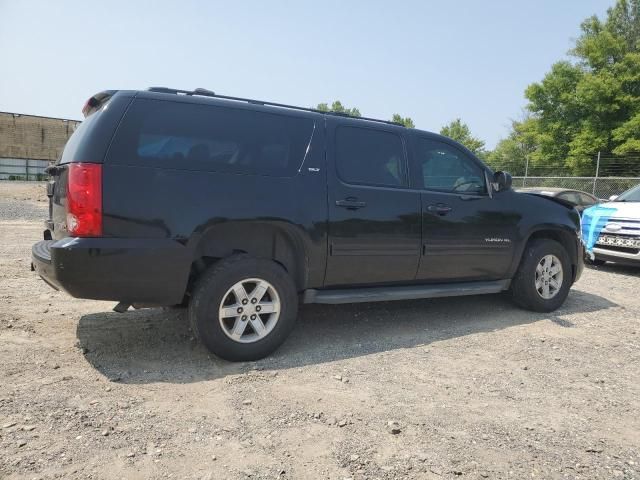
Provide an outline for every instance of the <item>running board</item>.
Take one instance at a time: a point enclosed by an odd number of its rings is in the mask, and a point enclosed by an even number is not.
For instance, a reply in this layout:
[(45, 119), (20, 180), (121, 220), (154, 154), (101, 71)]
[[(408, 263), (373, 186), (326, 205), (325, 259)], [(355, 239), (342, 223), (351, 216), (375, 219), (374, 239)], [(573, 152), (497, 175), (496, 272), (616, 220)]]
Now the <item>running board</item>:
[(357, 288), (325, 290), (309, 289), (304, 292), (303, 303), (335, 304), (403, 300), (459, 296), (499, 293), (509, 288), (511, 280), (500, 280), (496, 281), (468, 282), (461, 283), (433, 284), (402, 286)]

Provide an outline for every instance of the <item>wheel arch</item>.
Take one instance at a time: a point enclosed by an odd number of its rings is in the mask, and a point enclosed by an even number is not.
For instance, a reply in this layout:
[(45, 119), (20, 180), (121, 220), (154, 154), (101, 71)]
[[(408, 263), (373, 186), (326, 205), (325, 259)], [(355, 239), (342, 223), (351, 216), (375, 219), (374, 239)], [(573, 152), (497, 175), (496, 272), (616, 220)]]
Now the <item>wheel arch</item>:
[(283, 222), (259, 221), (235, 221), (231, 222), (221, 222), (210, 226), (192, 237), (189, 245), (193, 251), (193, 259), (191, 273), (191, 280), (197, 278), (203, 269), (216, 261), (237, 254), (247, 254), (254, 257), (270, 259), (281, 265), (292, 277), (298, 291), (306, 288), (308, 275), (306, 247), (302, 236), (294, 225)]
[(568, 228), (563, 228), (556, 225), (547, 225), (533, 229), (522, 243), (512, 269), (511, 276), (515, 274), (521, 263), (527, 247), (531, 242), (537, 239), (548, 239), (556, 241), (563, 246), (569, 256), (569, 260), (572, 266), (572, 281), (575, 281), (578, 271), (578, 247), (576, 237), (576, 232)]

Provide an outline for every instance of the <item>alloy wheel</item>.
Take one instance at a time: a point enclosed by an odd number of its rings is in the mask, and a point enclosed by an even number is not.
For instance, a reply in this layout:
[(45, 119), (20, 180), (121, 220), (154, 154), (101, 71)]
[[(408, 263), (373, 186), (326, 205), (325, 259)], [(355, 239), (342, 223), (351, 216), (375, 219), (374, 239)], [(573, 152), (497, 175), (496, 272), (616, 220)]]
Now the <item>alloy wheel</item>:
[(550, 254), (543, 257), (537, 265), (535, 275), (535, 284), (537, 292), (543, 299), (548, 300), (554, 298), (561, 289), (563, 280), (563, 270), (561, 262), (555, 255)]
[(267, 336), (275, 327), (280, 316), (281, 308), (280, 298), (275, 288), (265, 280), (257, 278), (249, 278), (238, 282), (229, 289), (223, 297), (219, 307), (218, 318), (223, 331), (231, 339), (240, 343), (253, 343)]

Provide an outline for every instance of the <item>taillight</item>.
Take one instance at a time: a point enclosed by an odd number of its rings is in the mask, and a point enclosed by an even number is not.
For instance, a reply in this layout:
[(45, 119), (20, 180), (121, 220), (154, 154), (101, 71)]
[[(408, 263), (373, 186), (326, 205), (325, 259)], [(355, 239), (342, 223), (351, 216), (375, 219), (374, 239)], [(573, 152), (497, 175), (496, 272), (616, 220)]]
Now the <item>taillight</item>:
[(71, 236), (86, 237), (97, 237), (102, 235), (102, 165), (87, 163), (70, 163), (68, 173), (67, 200), (67, 228)]

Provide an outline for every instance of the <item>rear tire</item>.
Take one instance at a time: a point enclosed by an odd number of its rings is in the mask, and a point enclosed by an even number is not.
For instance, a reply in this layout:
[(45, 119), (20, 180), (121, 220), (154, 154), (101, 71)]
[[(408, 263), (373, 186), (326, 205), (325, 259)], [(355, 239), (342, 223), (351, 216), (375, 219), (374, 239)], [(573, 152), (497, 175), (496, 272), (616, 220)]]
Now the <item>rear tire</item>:
[(231, 361), (251, 361), (260, 359), (274, 352), (286, 339), (295, 325), (298, 298), (294, 282), (284, 268), (271, 260), (254, 258), (247, 255), (237, 255), (220, 261), (209, 268), (197, 282), (189, 307), (189, 318), (194, 335), (202, 342), (207, 349), (219, 357)]
[(568, 254), (562, 245), (551, 239), (535, 239), (527, 244), (518, 270), (511, 284), (512, 297), (515, 303), (521, 307), (530, 310), (540, 312), (550, 312), (555, 310), (563, 304), (568, 294), (572, 281), (572, 269)]

